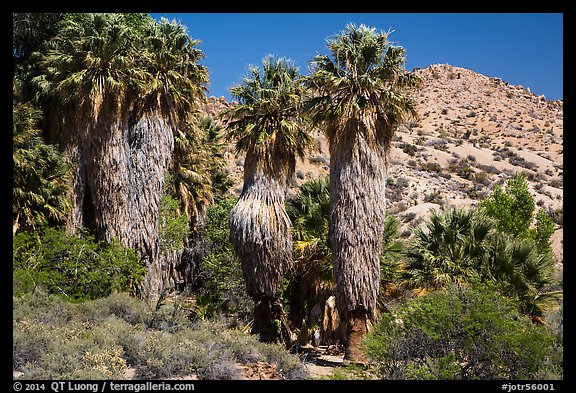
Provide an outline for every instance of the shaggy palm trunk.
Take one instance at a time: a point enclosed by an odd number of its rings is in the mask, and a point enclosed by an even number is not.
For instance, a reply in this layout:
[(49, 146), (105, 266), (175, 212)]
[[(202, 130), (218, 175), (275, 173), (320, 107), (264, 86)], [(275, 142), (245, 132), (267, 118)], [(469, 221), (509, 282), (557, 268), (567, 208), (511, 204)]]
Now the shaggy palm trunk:
[(291, 223), (284, 206), (288, 176), (293, 172), (294, 164), (287, 166), (274, 158), (261, 158), (252, 151), (248, 151), (245, 162), (244, 177), (244, 187), (237, 203), (231, 211), (229, 217), (231, 242), (242, 263), (242, 269), (248, 295), (255, 301), (254, 320), (252, 333), (259, 335), (262, 341), (269, 342), (278, 340), (279, 330), (274, 321), (283, 319), (283, 312), (279, 298), (279, 292), (284, 275), (291, 266), (293, 259), (293, 252), (290, 229)]
[(336, 304), (346, 328), (345, 358), (351, 360), (362, 360), (358, 347), (367, 330), (367, 320), (374, 317), (380, 281), (380, 258), (385, 215), (386, 148), (381, 143), (369, 143), (366, 137), (366, 130), (350, 120), (347, 125), (356, 129), (347, 129), (344, 134), (350, 137), (331, 141), (330, 186), (330, 217), (329, 240), (333, 253), (334, 273), (336, 292)]
[(158, 247), (159, 208), (166, 172), (169, 166), (174, 145), (172, 129), (159, 115), (153, 114), (134, 122), (101, 111), (97, 119), (80, 120), (71, 116), (64, 116), (65, 122), (58, 118), (54, 119), (59, 125), (51, 128), (51, 136), (58, 141), (74, 164), (72, 200), (74, 204), (69, 224), (72, 231), (84, 226), (93, 231), (99, 240), (110, 241), (115, 238), (123, 245), (135, 249), (138, 255), (146, 261), (148, 272), (139, 290), (141, 295), (155, 300), (168, 281), (170, 269), (162, 262)]

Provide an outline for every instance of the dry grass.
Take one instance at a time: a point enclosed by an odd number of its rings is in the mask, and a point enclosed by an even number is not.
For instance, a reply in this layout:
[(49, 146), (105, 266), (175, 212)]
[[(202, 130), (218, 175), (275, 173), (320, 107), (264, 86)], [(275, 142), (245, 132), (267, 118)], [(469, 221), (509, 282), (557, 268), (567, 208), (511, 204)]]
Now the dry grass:
[(61, 299), (38, 292), (14, 299), (13, 332), (13, 373), (21, 379), (168, 379), (175, 378), (198, 379), (244, 379), (241, 365), (259, 361), (267, 363), (276, 368), (278, 377), (285, 379), (305, 379), (307, 375), (299, 359), (278, 345), (261, 343), (254, 337), (237, 328), (231, 328), (224, 319), (190, 322), (184, 310), (175, 306), (178, 302), (166, 301), (158, 310), (125, 294), (115, 294), (110, 297), (79, 304), (64, 303)]

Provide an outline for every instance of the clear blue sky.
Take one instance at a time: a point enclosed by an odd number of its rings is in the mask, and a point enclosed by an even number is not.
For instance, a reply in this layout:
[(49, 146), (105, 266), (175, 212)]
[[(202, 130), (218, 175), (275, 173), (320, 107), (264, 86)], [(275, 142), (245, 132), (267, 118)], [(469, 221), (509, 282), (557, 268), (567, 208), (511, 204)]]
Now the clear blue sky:
[(478, 73), (493, 77), (499, 77), (512, 84), (528, 87), (537, 95), (543, 94), (549, 99), (563, 99), (563, 14), (559, 13), (361, 13), (196, 13), (164, 14), (150, 14), (159, 21), (161, 17), (174, 19), (187, 26), (189, 35), (201, 41), (199, 48), (207, 55), (201, 63), (208, 68), (210, 77), (209, 95), (231, 99), (229, 88), (234, 85), (240, 83), (250, 64), (259, 65), (266, 54), (292, 58), (303, 74), (308, 74), (309, 61), (318, 53), (328, 54), (326, 39), (342, 31), (349, 22), (365, 25), (386, 31), (393, 30), (389, 37), (389, 41), (406, 48), (406, 69), (411, 70), (415, 67), (423, 68), (433, 64), (444, 63), (473, 70)]

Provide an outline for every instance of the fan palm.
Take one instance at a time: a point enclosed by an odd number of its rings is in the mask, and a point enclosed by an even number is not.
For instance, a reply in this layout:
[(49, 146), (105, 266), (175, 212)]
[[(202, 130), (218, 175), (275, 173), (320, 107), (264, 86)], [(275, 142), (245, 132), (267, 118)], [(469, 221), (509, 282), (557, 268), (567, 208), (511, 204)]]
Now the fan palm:
[(424, 289), (432, 289), (443, 288), (452, 283), (462, 286), (486, 273), (486, 260), (490, 244), (490, 236), (495, 224), (488, 218), (475, 214), (474, 210), (468, 210), (452, 207), (445, 210), (439, 211), (433, 210), (423, 227), (418, 227), (414, 229), (415, 238), (407, 252), (408, 264), (407, 268), (408, 276), (407, 282), (409, 286)]
[(290, 230), (291, 224), (284, 205), (288, 182), (295, 170), (296, 156), (302, 157), (313, 141), (305, 130), (305, 122), (300, 113), (303, 91), (299, 81), (300, 75), (298, 69), (291, 60), (267, 55), (263, 60), (262, 68), (252, 66), (241, 84), (231, 88), (231, 93), (240, 104), (222, 113), (228, 120), (228, 139), (235, 140), (237, 152), (246, 152), (244, 167), (244, 186), (237, 203), (230, 212), (230, 240), (241, 261), (247, 292), (256, 302), (252, 332), (259, 335), (262, 341), (272, 341), (278, 339), (273, 327), (273, 320), (281, 318), (283, 312), (279, 299), (280, 286), (285, 273), (291, 267), (293, 254)]
[(550, 290), (554, 280), (553, 276), (554, 268), (554, 256), (549, 252), (542, 252), (532, 239), (515, 238), (506, 234), (500, 233), (492, 239), (491, 250), (488, 263), (491, 278), (500, 284), (505, 294), (513, 296), (518, 299), (521, 311), (531, 316), (536, 320), (543, 318), (544, 312), (562, 298), (562, 291)]
[(62, 154), (58, 152), (56, 147), (45, 143), (37, 126), (42, 116), (41, 111), (25, 104), (13, 106), (13, 234), (22, 229), (27, 230), (35, 230), (39, 227), (46, 224), (59, 224), (63, 223), (71, 206), (68, 196), (70, 172), (70, 167)]
[(174, 193), (181, 202), (183, 212), (188, 218), (193, 229), (203, 225), (207, 207), (214, 201), (215, 192), (220, 192), (226, 188), (225, 184), (219, 184), (215, 177), (219, 173), (224, 174), (225, 163), (221, 151), (222, 145), (220, 141), (223, 127), (210, 117), (205, 116), (199, 119), (199, 126), (182, 128), (177, 132), (173, 165), (173, 171), (174, 175), (173, 182)]
[(366, 333), (367, 319), (373, 316), (376, 305), (380, 280), (379, 268), (385, 215), (385, 190), (387, 159), (391, 141), (397, 126), (409, 116), (416, 116), (414, 104), (405, 93), (406, 89), (417, 86), (421, 80), (414, 73), (406, 73), (404, 67), (404, 49), (390, 44), (386, 33), (361, 25), (349, 24), (343, 32), (326, 42), (332, 56), (317, 55), (312, 62), (313, 68), (306, 84), (316, 93), (307, 106), (314, 120), (323, 125), (330, 144), (330, 162), (331, 206), (329, 239), (333, 254), (337, 306), (348, 326), (347, 333), (346, 358), (351, 359), (359, 356), (358, 343)]
[(161, 265), (158, 252), (158, 217), (164, 182), (174, 148), (174, 135), (187, 121), (204, 95), (203, 83), (207, 81), (207, 69), (197, 64), (203, 55), (196, 47), (197, 41), (189, 38), (183, 26), (163, 20), (159, 25), (146, 14), (69, 14), (61, 23), (59, 33), (40, 57), (42, 73), (34, 79), (41, 98), (47, 103), (49, 133), (77, 166), (73, 176), (74, 192), (74, 208), (70, 224), (71, 228), (88, 227), (106, 242), (116, 237), (123, 245), (137, 249), (140, 257), (147, 259), (149, 272), (143, 285), (143, 292), (155, 298), (170, 279), (164, 276), (174, 269)]
[[(311, 339), (311, 329), (318, 325), (321, 341), (326, 344), (335, 343), (337, 338), (338, 318), (332, 318), (333, 311), (327, 303), (329, 297), (333, 295), (334, 284), (332, 271), (331, 252), (327, 241), (328, 237), (330, 196), (329, 191), (329, 176), (323, 176), (306, 182), (301, 185), (297, 195), (287, 200), (286, 204), (287, 212), (293, 224), (292, 234), (295, 252), (295, 263), (286, 291), (290, 304), (290, 319), (297, 328), (303, 329), (299, 337), (302, 341)], [(306, 326), (301, 325), (306, 321)]]
[(496, 282), (503, 293), (518, 299), (521, 311), (540, 319), (545, 309), (561, 296), (561, 292), (549, 290), (553, 280), (554, 263), (550, 253), (540, 251), (533, 239), (523, 239), (498, 231), (498, 222), (475, 209), (451, 208), (443, 211), (433, 211), (423, 227), (419, 227), (414, 230), (415, 237), (407, 253), (408, 262), (406, 283), (413, 288), (426, 289), (446, 288), (451, 284), (465, 286), (474, 281), (483, 281)]

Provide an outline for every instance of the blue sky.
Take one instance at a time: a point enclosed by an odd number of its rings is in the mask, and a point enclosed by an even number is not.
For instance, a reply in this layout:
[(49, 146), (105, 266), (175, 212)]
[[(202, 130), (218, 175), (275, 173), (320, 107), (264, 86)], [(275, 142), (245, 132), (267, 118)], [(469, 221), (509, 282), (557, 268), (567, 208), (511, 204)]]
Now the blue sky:
[(443, 63), (470, 69), (478, 73), (493, 77), (499, 77), (512, 84), (528, 87), (537, 95), (543, 94), (549, 99), (563, 99), (563, 14), (559, 13), (336, 13), (194, 13), (166, 14), (156, 13), (151, 15), (158, 20), (162, 17), (174, 19), (187, 26), (189, 35), (201, 41), (200, 47), (206, 56), (202, 63), (208, 68), (210, 75), (209, 96), (224, 97), (230, 101), (229, 87), (240, 83), (250, 64), (260, 65), (263, 57), (268, 54), (292, 58), (300, 68), (301, 73), (308, 74), (309, 61), (318, 53), (329, 54), (325, 44), (327, 39), (343, 30), (348, 23), (363, 24), (385, 31), (393, 31), (389, 36), (389, 41), (406, 48), (406, 69), (411, 70), (415, 67), (426, 67), (432, 64)]

